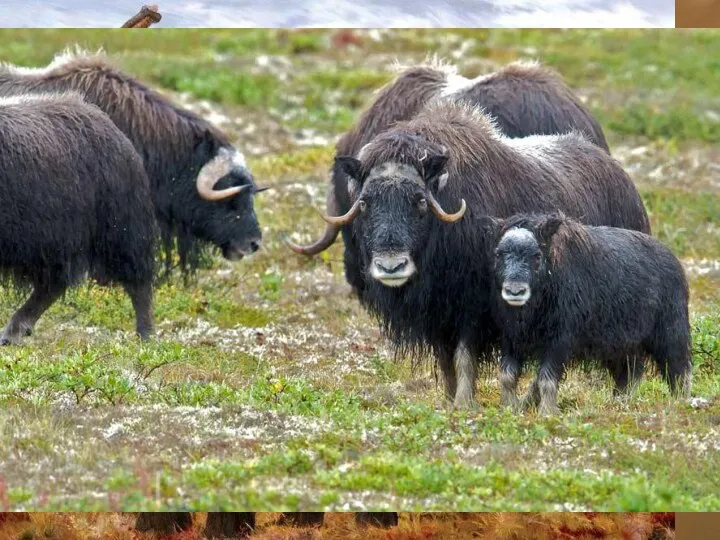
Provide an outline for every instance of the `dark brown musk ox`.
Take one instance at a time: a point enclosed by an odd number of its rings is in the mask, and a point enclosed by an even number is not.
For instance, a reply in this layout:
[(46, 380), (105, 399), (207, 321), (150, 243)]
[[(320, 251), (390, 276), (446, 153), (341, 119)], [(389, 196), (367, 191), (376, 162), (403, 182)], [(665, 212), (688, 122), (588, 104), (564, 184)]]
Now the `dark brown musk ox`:
[(485, 266), (485, 237), (475, 222), (478, 216), (506, 217), (518, 213), (561, 211), (590, 225), (604, 225), (649, 232), (648, 216), (635, 186), (618, 162), (579, 133), (510, 138), (503, 135), (488, 115), (462, 101), (437, 100), (408, 122), (402, 122), (376, 137), (361, 153), (361, 157), (337, 156), (336, 165), (351, 178), (348, 187), (355, 203), (344, 216), (323, 216), (326, 221), (336, 226), (350, 226), (358, 245), (358, 264), (364, 273), (363, 303), (379, 319), (386, 334), (401, 351), (419, 357), (433, 351), (443, 374), (447, 397), (463, 408), (473, 403), (478, 358), (487, 356), (500, 337), (490, 315), (490, 277)]
[(226, 259), (237, 260), (256, 251), (260, 247), (261, 233), (254, 209), (253, 197), (259, 191), (242, 153), (235, 148), (226, 134), (193, 112), (177, 106), (155, 91), (111, 65), (102, 53), (91, 54), (78, 49), (60, 54), (47, 66), (42, 68), (26, 68), (5, 64), (0, 67), (0, 95), (6, 95), (72, 90), (81, 93), (86, 100), (102, 109), (130, 140), (143, 160), (151, 184), (152, 198), (161, 232), (168, 268), (176, 246), (182, 268), (187, 270), (198, 265), (199, 246), (210, 244), (219, 248)]
[(537, 374), (524, 401), (524, 406), (538, 406), (542, 415), (558, 412), (557, 399), (558, 387), (571, 358), (585, 358), (602, 362), (615, 379), (616, 391), (625, 391), (639, 357), (651, 356), (674, 394), (689, 396), (692, 375), (691, 338), (688, 309), (688, 287), (682, 265), (669, 249), (656, 239), (637, 231), (607, 227), (587, 226), (558, 214), (534, 216), (515, 216), (506, 220), (486, 218), (487, 235), (495, 239), (488, 257), (492, 275), (492, 311), (496, 325), (502, 329), (502, 349), (500, 379), (503, 404), (519, 409), (521, 404), (517, 397), (518, 380), (528, 359), (535, 357), (540, 361)]
[[(256, 512), (209, 512), (203, 534), (207, 538), (244, 538), (249, 537), (256, 526)], [(190, 512), (143, 512), (138, 515), (135, 528), (142, 532), (153, 532), (157, 534), (172, 534), (178, 531), (187, 530), (192, 527), (192, 516)], [(286, 526), (304, 527), (321, 526), (324, 521), (324, 512), (287, 512), (280, 517), (279, 524)], [(398, 525), (398, 514), (394, 512), (356, 512), (355, 521), (358, 526), (373, 525), (379, 527), (389, 528)]]
[[(501, 131), (512, 138), (538, 134), (553, 134), (581, 131), (592, 142), (610, 153), (603, 131), (588, 109), (566, 84), (558, 73), (535, 62), (513, 62), (496, 72), (469, 79), (460, 75), (455, 67), (435, 59), (426, 64), (402, 68), (395, 79), (380, 89), (372, 102), (362, 113), (354, 126), (337, 142), (336, 155), (357, 157), (362, 148), (376, 136), (399, 121), (409, 120), (429, 102), (439, 97), (460, 98), (482, 107), (488, 113), (494, 116)], [(342, 229), (345, 248), (344, 254), (346, 278), (361, 299), (364, 286), (364, 270), (358, 261), (358, 247), (351, 228), (327, 224), (322, 237), (312, 244), (304, 246), (289, 242), (291, 249), (300, 254), (315, 255), (330, 247)], [(347, 189), (348, 178), (335, 165), (331, 172), (327, 198), (327, 214), (340, 215), (346, 213), (354, 202)]]
[(34, 94), (0, 99), (0, 273), (11, 285), (32, 286), (32, 291), (26, 302), (14, 315), (0, 337), (1, 345), (18, 344), (23, 336), (30, 335), (40, 316), (70, 287), (79, 284), (88, 275), (103, 283), (116, 283), (122, 285), (130, 297), (136, 314), (137, 334), (146, 339), (152, 334), (152, 292), (154, 241), (157, 232), (148, 178), (140, 158), (129, 140), (100, 109), (85, 102), (80, 94), (70, 92), (46, 95)]

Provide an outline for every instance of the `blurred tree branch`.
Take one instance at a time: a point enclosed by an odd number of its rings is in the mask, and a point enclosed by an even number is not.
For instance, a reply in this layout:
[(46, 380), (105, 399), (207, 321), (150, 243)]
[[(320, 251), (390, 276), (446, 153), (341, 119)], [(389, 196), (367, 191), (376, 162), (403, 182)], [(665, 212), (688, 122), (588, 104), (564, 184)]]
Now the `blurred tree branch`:
[(137, 14), (122, 25), (122, 28), (147, 28), (154, 24), (159, 23), (162, 17), (157, 5), (144, 5)]

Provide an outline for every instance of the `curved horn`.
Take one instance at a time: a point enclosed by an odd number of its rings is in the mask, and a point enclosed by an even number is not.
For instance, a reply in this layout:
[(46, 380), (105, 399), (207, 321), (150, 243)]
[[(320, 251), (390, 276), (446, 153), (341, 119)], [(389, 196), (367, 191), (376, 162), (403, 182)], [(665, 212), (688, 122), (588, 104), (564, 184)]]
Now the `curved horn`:
[(358, 198), (350, 209), (346, 214), (339, 216), (330, 216), (320, 212), (322, 219), (331, 225), (338, 226), (342, 226), (351, 223), (357, 216), (360, 212), (360, 207), (362, 203), (362, 199)]
[(325, 229), (322, 237), (311, 245), (300, 245), (288, 240), (287, 243), (290, 248), (296, 253), (311, 256), (316, 255), (329, 248), (335, 241), (340, 231), (340, 227), (328, 224)]
[[(296, 253), (312, 256), (317, 254), (329, 248), (334, 242), (340, 232), (340, 227), (328, 224), (325, 229), (321, 238), (312, 244), (308, 245), (302, 245), (296, 244), (291, 241), (287, 241), (288, 246)], [(331, 185), (327, 198), (327, 211), (333, 214), (338, 212), (336, 199), (334, 193), (334, 187)]]
[(447, 223), (452, 223), (461, 219), (465, 213), (467, 207), (464, 199), (461, 199), (461, 208), (456, 213), (450, 214), (446, 213), (431, 193), (427, 193), (426, 198), (433, 213), (440, 220)]
[(221, 201), (235, 196), (241, 193), (252, 189), (253, 185), (236, 186), (220, 190), (213, 189), (217, 181), (229, 173), (232, 167), (231, 159), (227, 156), (223, 154), (216, 157), (205, 165), (200, 171), (197, 178), (196, 183), (197, 192), (202, 199), (210, 201)]

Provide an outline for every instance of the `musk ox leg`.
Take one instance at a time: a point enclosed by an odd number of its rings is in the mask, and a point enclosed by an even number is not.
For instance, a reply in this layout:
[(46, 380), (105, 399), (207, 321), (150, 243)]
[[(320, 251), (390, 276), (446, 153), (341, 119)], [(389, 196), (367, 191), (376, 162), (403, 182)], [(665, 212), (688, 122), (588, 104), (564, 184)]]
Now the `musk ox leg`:
[(641, 356), (633, 355), (624, 355), (610, 364), (609, 369), (614, 379), (615, 385), (613, 393), (616, 398), (628, 393), (629, 390), (636, 386), (642, 377), (644, 370), (644, 360)]
[(546, 416), (553, 415), (559, 413), (559, 408), (557, 402), (557, 398), (559, 383), (562, 377), (566, 360), (565, 355), (561, 353), (552, 355), (552, 360), (546, 360), (542, 363), (537, 376), (537, 386), (539, 394), (539, 401), (538, 410), (539, 414)]
[(205, 537), (209, 539), (236, 538), (244, 538), (249, 537), (255, 527), (255, 512), (209, 512), (205, 530)]
[(532, 405), (537, 405), (539, 414), (544, 415), (553, 415), (559, 412), (557, 398), (559, 383), (563, 376), (572, 349), (564, 343), (558, 343), (542, 355), (539, 369), (536, 377), (532, 384), (524, 401), (524, 407), (527, 408)]
[(501, 404), (516, 411), (520, 409), (520, 401), (517, 395), (517, 387), (522, 372), (521, 363), (514, 355), (504, 352), (502, 356), (499, 378), (501, 395)]
[(357, 512), (355, 518), (356, 524), (360, 526), (372, 525), (377, 527), (388, 528), (398, 525), (398, 514), (395, 512)]
[(455, 351), (454, 360), (454, 364), (457, 380), (457, 388), (454, 403), (455, 407), (461, 409), (468, 409), (475, 406), (475, 387), (477, 376), (477, 357), (465, 343), (461, 341)]
[(280, 524), (285, 526), (306, 527), (310, 527), (314, 526), (318, 527), (323, 525), (324, 519), (324, 512), (289, 512), (283, 514), (280, 520)]
[(152, 286), (151, 282), (136, 284), (124, 284), (124, 288), (131, 299), (136, 316), (136, 329), (137, 333), (141, 338), (146, 340), (150, 338), (153, 332), (152, 299)]
[(663, 339), (650, 350), (660, 372), (669, 386), (672, 393), (678, 397), (689, 397), (692, 383), (692, 361), (690, 337), (689, 330), (681, 332), (673, 330), (672, 328)]
[(437, 356), (437, 361), (441, 371), (443, 379), (445, 397), (450, 404), (452, 404), (455, 398), (457, 391), (457, 379), (456, 375), (453, 351), (451, 350), (442, 350)]
[(20, 343), (22, 337), (31, 335), (35, 324), (46, 310), (65, 292), (66, 286), (56, 285), (36, 284), (29, 298), (23, 305), (13, 316), (0, 337), (0, 345), (16, 345)]
[(191, 528), (192, 524), (191, 514), (188, 512), (141, 512), (138, 516), (135, 527), (139, 532), (151, 532), (168, 535), (177, 533), (179, 531), (187, 530)]

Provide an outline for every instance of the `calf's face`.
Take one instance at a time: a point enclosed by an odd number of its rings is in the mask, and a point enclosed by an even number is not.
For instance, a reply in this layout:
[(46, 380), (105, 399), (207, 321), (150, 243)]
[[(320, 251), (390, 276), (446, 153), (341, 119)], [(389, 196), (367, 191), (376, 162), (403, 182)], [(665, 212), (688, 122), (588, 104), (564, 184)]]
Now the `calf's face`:
[(432, 220), (439, 219), (450, 222), (460, 219), (465, 210), (465, 201), (461, 205), (461, 211), (451, 215), (445, 213), (434, 198), (433, 189), (437, 190), (447, 179), (447, 173), (442, 172), (448, 157), (437, 156), (426, 160), (421, 172), (411, 165), (394, 162), (387, 162), (372, 168), (364, 178), (360, 177), (361, 162), (353, 158), (337, 158), (339, 162), (351, 179), (356, 202), (349, 213), (354, 221), (359, 248), (370, 277), (388, 287), (401, 287), (419, 272), (418, 263), (422, 251), (426, 246)]
[(503, 234), (495, 250), (495, 278), (501, 292), (502, 299), (509, 305), (515, 307), (523, 307), (530, 299), (540, 271), (543, 265), (543, 255), (539, 241), (530, 230), (523, 228), (511, 228)]

